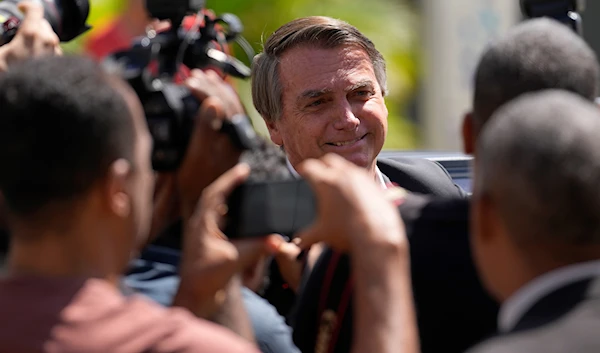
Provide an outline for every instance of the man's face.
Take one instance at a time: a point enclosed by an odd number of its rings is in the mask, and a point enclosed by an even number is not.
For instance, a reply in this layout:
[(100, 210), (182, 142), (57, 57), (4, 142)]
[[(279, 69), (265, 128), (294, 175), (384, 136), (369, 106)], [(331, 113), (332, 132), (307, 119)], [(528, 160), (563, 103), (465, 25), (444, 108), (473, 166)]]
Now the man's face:
[(279, 68), (282, 90), (283, 113), (279, 120), (267, 124), (273, 142), (283, 146), (292, 165), (296, 166), (305, 159), (321, 157), (328, 153), (336, 153), (357, 165), (374, 171), (376, 157), (381, 150), (387, 131), (387, 109), (369, 57), (362, 49), (354, 46), (343, 46), (327, 49), (302, 46), (288, 50), (281, 58)]
[(152, 214), (153, 195), (154, 185), (154, 175), (151, 164), (152, 139), (148, 129), (143, 110), (141, 104), (134, 93), (129, 93), (125, 97), (134, 118), (134, 125), (136, 137), (134, 156), (134, 168), (131, 177), (131, 189), (132, 214), (134, 223), (136, 238), (136, 245), (143, 244), (146, 240), (150, 229)]
[[(478, 275), (487, 291), (498, 300), (505, 300), (513, 287), (514, 271), (519, 271), (519, 266), (515, 266), (518, 262), (505, 224), (502, 219), (496, 204), (490, 194), (482, 192), (480, 186), (476, 184), (471, 200), (470, 215), (470, 243), (474, 262), (478, 271)], [(475, 163), (474, 180), (477, 181), (479, 164)]]

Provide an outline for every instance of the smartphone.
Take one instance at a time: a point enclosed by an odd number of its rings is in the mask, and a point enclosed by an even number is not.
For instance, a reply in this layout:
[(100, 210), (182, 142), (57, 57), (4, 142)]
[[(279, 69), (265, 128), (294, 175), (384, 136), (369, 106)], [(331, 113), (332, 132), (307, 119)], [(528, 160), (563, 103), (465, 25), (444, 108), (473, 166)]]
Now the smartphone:
[(224, 233), (231, 239), (259, 237), (271, 234), (279, 234), (291, 238), (299, 231), (309, 226), (314, 220), (316, 216), (316, 200), (313, 192), (306, 180), (294, 179), (293, 180), (262, 182), (247, 182), (241, 185), (233, 191), (228, 200), (228, 214)]

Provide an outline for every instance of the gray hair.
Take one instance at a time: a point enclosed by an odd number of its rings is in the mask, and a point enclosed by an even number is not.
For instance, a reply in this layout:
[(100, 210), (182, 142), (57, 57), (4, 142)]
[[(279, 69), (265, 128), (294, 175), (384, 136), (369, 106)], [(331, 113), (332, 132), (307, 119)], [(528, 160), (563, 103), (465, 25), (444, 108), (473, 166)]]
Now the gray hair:
[(341, 20), (319, 16), (313, 16), (296, 19), (282, 26), (272, 34), (264, 45), (263, 51), (254, 58), (252, 66), (252, 95), (254, 106), (266, 122), (277, 120), (282, 115), (282, 87), (279, 71), (279, 59), (287, 50), (304, 45), (322, 48), (333, 48), (341, 46), (355, 46), (365, 51), (371, 61), (377, 79), (384, 96), (387, 89), (385, 60), (373, 43), (355, 27)]
[(546, 89), (561, 89), (573, 92), (589, 100), (594, 100), (598, 92), (599, 65), (595, 53), (576, 33), (557, 21), (545, 18), (526, 21), (515, 27), (505, 36), (488, 47), (481, 58), (476, 70), (473, 108), (476, 127), (480, 128), (497, 108), (523, 93), (538, 91)]
[(478, 142), (478, 154), (476, 160), (475, 194), (488, 196), (492, 199), (510, 234), (518, 244), (538, 244), (574, 246), (599, 245), (600, 238), (600, 110), (592, 103), (570, 92), (553, 90), (527, 94), (500, 108), (484, 128)]

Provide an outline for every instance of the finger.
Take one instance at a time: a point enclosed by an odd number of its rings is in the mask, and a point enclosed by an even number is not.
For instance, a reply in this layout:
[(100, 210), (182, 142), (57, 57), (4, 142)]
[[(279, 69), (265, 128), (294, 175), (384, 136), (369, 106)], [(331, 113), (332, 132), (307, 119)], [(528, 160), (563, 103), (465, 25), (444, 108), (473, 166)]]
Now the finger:
[(232, 243), (236, 248), (238, 252), (238, 265), (240, 269), (244, 268), (251, 264), (255, 263), (259, 258), (269, 253), (269, 249), (267, 246), (264, 238), (254, 238), (250, 239), (245, 239), (232, 241)]
[(44, 18), (44, 9), (42, 5), (38, 3), (31, 1), (25, 1), (18, 4), (18, 8), (25, 16), (24, 21), (22, 22), (29, 21), (36, 21), (40, 20)]
[(218, 91), (221, 98), (227, 103), (226, 108), (228, 108), (228, 116), (230, 117), (236, 114), (246, 114), (245, 110), (238, 94), (235, 90), (233, 86), (227, 83), (222, 76), (221, 76), (216, 72), (211, 70), (206, 73), (210, 81), (215, 87)]
[(323, 236), (324, 232), (319, 230), (320, 226), (316, 224), (303, 231), (298, 234), (294, 240), (294, 244), (295, 244), (302, 250), (309, 249), (313, 245), (320, 242), (324, 241)]
[(156, 19), (151, 22), (150, 26), (155, 32), (160, 33), (168, 30), (171, 28), (171, 24), (169, 20), (165, 20), (161, 21), (161, 20)]
[(205, 73), (200, 70), (196, 69), (190, 73), (190, 77), (186, 78), (185, 84), (191, 92), (199, 101), (203, 101), (209, 97), (218, 95), (215, 88), (209, 81)]
[(245, 112), (242, 104), (235, 90), (228, 84), (224, 81), (222, 77), (212, 70), (208, 69), (204, 71), (202, 70), (196, 69), (191, 72), (190, 76), (186, 82), (187, 85), (197, 99), (202, 100), (216, 95), (224, 104), (223, 110), (227, 112), (227, 116), (230, 117), (236, 114), (240, 114)]
[(283, 242), (279, 247), (276, 256), (278, 257), (282, 257), (286, 259), (295, 261), (301, 252), (302, 250), (299, 246), (294, 243)]
[(315, 192), (318, 198), (321, 193), (322, 185), (326, 183), (330, 183), (334, 181), (336, 177), (333, 173), (332, 175), (330, 168), (320, 160), (307, 160), (300, 164), (298, 168), (298, 173), (305, 179), (306, 179)]
[(55, 53), (55, 49), (58, 45), (59, 41), (57, 36), (52, 31), (49, 25), (45, 26), (41, 26), (41, 28), (48, 27), (48, 29), (42, 29), (40, 32), (38, 37), (34, 39), (33, 44), (33, 50), (32, 55), (37, 56), (53, 54)]
[(218, 198), (227, 198), (232, 191), (247, 178), (250, 172), (250, 167), (246, 164), (242, 163), (237, 165), (222, 175), (205, 190), (207, 197), (213, 197), (217, 195), (221, 197)]
[(339, 155), (332, 153), (330, 153), (325, 155), (325, 156), (321, 158), (322, 162), (329, 167), (339, 169), (352, 168), (356, 166)]
[(40, 4), (34, 3), (25, 4), (22, 11), (25, 13), (25, 17), (17, 35), (22, 38), (24, 45), (29, 49), (28, 56), (36, 56), (48, 54), (55, 54), (57, 50), (55, 49), (59, 43), (59, 39), (50, 24), (44, 18), (44, 9)]
[(326, 168), (323, 162), (319, 160), (313, 159), (308, 159), (299, 164), (297, 169), (298, 173), (304, 178), (310, 181), (314, 179), (318, 179), (322, 174), (322, 170)]
[(275, 254), (279, 251), (280, 247), (287, 242), (281, 235), (277, 234), (273, 234), (264, 238), (265, 244), (265, 245), (270, 253)]
[(215, 96), (212, 96), (204, 100), (198, 113), (196, 117), (196, 123), (203, 124), (211, 126), (214, 130), (218, 130), (223, 121), (226, 117), (224, 110), (224, 102), (219, 98)]

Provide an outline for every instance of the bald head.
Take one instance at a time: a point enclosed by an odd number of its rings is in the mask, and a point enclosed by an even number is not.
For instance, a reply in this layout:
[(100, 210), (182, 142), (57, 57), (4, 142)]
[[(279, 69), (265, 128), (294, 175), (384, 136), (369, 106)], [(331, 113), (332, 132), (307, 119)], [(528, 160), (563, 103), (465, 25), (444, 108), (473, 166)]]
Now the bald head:
[(480, 195), (488, 196), (497, 208), (499, 216), (515, 243), (536, 246), (546, 245), (580, 247), (600, 245), (600, 110), (590, 102), (572, 93), (554, 90), (525, 95), (499, 109), (484, 128), (478, 142), (477, 174), (475, 192)]
[(483, 55), (476, 70), (473, 109), (473, 116), (475, 127), (478, 131), (497, 108), (523, 93), (532, 92), (548, 89), (563, 89), (574, 93), (590, 101), (594, 100), (598, 92), (598, 78), (600, 69), (594, 52), (580, 37), (567, 27), (556, 21), (544, 18), (526, 21), (512, 29), (508, 34), (489, 46)]

